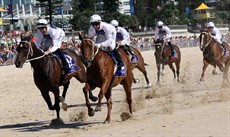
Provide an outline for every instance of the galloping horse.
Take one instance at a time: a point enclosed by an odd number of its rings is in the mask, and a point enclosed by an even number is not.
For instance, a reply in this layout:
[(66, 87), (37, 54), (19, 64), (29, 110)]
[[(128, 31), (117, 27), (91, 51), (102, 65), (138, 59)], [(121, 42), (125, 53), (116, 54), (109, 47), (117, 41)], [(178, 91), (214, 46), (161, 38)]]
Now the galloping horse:
[[(68, 49), (64, 49), (62, 50), (64, 53), (69, 55), (74, 61), (76, 66), (80, 67), (79, 68), (76, 72), (70, 75), (63, 75), (62, 72), (61, 64), (58, 58), (52, 55), (44, 56), (44, 55), (43, 51), (36, 47), (34, 42), (33, 39), (34, 35), (25, 33), (21, 35), (21, 40), (20, 44), (16, 49), (16, 50), (18, 54), (16, 58), (15, 65), (18, 68), (22, 68), (24, 63), (29, 60), (33, 69), (33, 73), (34, 81), (37, 87), (40, 91), (50, 110), (56, 110), (57, 119), (53, 119), (56, 120), (62, 124), (63, 122), (59, 115), (60, 109), (59, 102), (60, 104), (59, 95), (59, 86), (64, 86), (62, 97), (65, 98), (65, 97), (70, 81), (71, 78), (74, 77), (79, 81), (82, 83), (86, 82), (86, 74), (84, 65), (82, 62), (81, 58), (72, 50)], [(53, 106), (50, 98), (49, 91), (51, 91), (54, 95), (54, 104)]]
[[(218, 66), (221, 72), (223, 72), (223, 79), (222, 86), (225, 86), (225, 81), (229, 82), (228, 81), (228, 73), (230, 61), (230, 56), (223, 56), (223, 49), (219, 43), (215, 41), (210, 33), (206, 31), (201, 31), (201, 33), (199, 37), (200, 41), (200, 48), (203, 53), (203, 67), (200, 80), (204, 80), (205, 72), (206, 69), (209, 64), (213, 65), (214, 67), (217, 66)], [(230, 49), (227, 43), (223, 43), (229, 52), (230, 52)]]
[[(92, 40), (87, 38), (83, 38), (79, 33), (79, 37), (81, 41), (80, 50), (81, 48), (82, 58), (84, 63), (87, 68), (87, 74), (86, 72), (87, 80), (87, 81), (84, 88), (83, 87), (84, 96), (85, 94), (86, 105), (88, 109), (88, 115), (90, 116), (94, 116), (95, 111), (100, 111), (101, 111), (101, 103), (103, 96), (105, 96), (107, 101), (107, 106), (108, 110), (107, 112), (107, 116), (104, 122), (105, 123), (109, 123), (111, 119), (110, 118), (112, 106), (111, 92), (112, 88), (120, 84), (122, 85), (125, 91), (127, 98), (127, 102), (129, 107), (129, 111), (132, 115), (132, 102), (131, 93), (132, 79), (132, 75), (131, 64), (129, 59), (125, 52), (121, 49), (118, 49), (120, 55), (124, 63), (126, 70), (126, 75), (121, 77), (116, 77), (114, 74), (114, 64), (115, 66), (113, 59), (105, 52), (97, 48)], [(94, 110), (91, 108), (90, 103), (88, 97), (88, 92), (96, 88), (96, 87), (100, 88), (100, 91), (98, 97), (99, 99), (96, 107), (94, 112)]]
[[(159, 84), (160, 80), (160, 74), (161, 72), (163, 75), (164, 65), (169, 65), (169, 66), (173, 73), (175, 79), (177, 76), (177, 81), (179, 82), (180, 63), (181, 61), (181, 53), (179, 47), (173, 44), (172, 45), (175, 50), (177, 57), (171, 57), (171, 51), (169, 47), (165, 45), (165, 40), (161, 41), (163, 42), (156, 42), (155, 40), (155, 56), (157, 68), (157, 74), (158, 78), (157, 81)], [(176, 66), (176, 72), (175, 74), (175, 69), (173, 65), (174, 62)], [(161, 71), (161, 64), (162, 66), (162, 73)]]
[[(131, 69), (134, 70), (132, 69), (136, 68), (140, 71), (141, 71), (145, 78), (147, 85), (148, 86), (149, 86), (150, 88), (151, 84), (149, 84), (149, 80), (147, 76), (147, 72), (145, 68), (146, 63), (145, 65), (144, 60), (141, 54), (137, 49), (132, 46), (130, 46), (130, 48), (134, 53), (137, 57), (138, 59), (136, 63), (131, 63)], [(134, 74), (133, 77), (133, 82), (136, 83), (137, 83), (137, 81), (134, 77)]]

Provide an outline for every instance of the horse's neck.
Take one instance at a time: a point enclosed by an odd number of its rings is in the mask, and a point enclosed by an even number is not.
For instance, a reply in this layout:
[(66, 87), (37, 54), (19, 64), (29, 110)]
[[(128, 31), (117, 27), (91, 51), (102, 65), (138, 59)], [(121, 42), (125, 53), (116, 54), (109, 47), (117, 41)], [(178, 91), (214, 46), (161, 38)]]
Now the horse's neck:
[(42, 56), (44, 54), (42, 50), (36, 47), (36, 46), (33, 42), (32, 45), (33, 58), (36, 57)]

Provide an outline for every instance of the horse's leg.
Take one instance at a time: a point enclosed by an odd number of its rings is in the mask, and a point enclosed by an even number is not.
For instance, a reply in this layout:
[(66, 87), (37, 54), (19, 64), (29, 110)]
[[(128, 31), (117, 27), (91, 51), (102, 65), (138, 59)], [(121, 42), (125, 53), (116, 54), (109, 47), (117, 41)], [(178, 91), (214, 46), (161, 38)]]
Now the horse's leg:
[(140, 70), (143, 74), (145, 78), (147, 85), (147, 86), (151, 86), (151, 84), (149, 84), (149, 80), (147, 76), (147, 72), (145, 68), (144, 63), (140, 63), (137, 65), (137, 69)]
[(203, 60), (203, 66), (201, 76), (200, 81), (203, 81), (205, 76), (205, 72), (207, 67), (209, 64), (207, 61)]
[(131, 87), (131, 83), (126, 79), (125, 79), (123, 84), (122, 84), (124, 89), (126, 93), (126, 97), (128, 97), (126, 99), (129, 106), (129, 111), (132, 115), (132, 98)]
[(88, 114), (90, 117), (94, 116), (95, 113), (93, 109), (91, 108), (88, 96), (88, 92), (90, 91), (90, 85), (87, 83), (86, 82), (84, 89), (83, 87), (83, 92), (85, 97), (86, 105), (88, 109)]
[(214, 67), (214, 68), (212, 72), (213, 75), (217, 75), (216, 66), (215, 64)]
[(169, 66), (172, 71), (174, 75), (174, 80), (176, 77), (175, 69), (172, 63), (169, 63)]
[(67, 111), (67, 107), (68, 107), (66, 103), (65, 104), (65, 99), (66, 95), (70, 82), (69, 80), (67, 83), (63, 84), (63, 88), (64, 86), (62, 96), (59, 97), (60, 101), (62, 105), (63, 110), (66, 111)]
[(157, 63), (157, 74), (158, 78), (157, 76), (157, 81), (159, 84), (160, 80), (160, 63)]
[[(79, 73), (78, 73), (75, 75), (74, 76), (79, 82), (84, 83), (86, 82), (85, 70), (84, 72), (82, 67), (82, 71)], [(99, 99), (97, 97), (93, 95), (92, 91), (90, 89), (89, 94), (89, 99), (94, 102), (95, 102)]]
[(223, 87), (229, 82), (228, 79), (228, 74), (229, 66), (229, 62), (228, 60), (225, 64), (225, 70), (224, 68), (223, 78), (222, 87)]
[(95, 108), (96, 113), (97, 111), (101, 111), (101, 105), (102, 103), (101, 102), (104, 95), (107, 91), (111, 83), (112, 81), (113, 83), (113, 81), (114, 75), (111, 81), (105, 80), (102, 85), (102, 86), (98, 95), (98, 102), (96, 107)]
[(54, 108), (51, 101), (49, 93), (49, 90), (40, 90), (42, 95), (42, 96), (47, 104), (47, 105), (50, 110), (54, 110)]
[(54, 101), (55, 99), (54, 103), (54, 107), (56, 111), (57, 115), (57, 118), (60, 119), (60, 114), (59, 116), (60, 110), (60, 105), (59, 107), (60, 100), (59, 95), (60, 91), (59, 90), (59, 86), (57, 85), (58, 86), (54, 86), (52, 89), (52, 91), (54, 95)]
[(104, 121), (104, 125), (106, 123), (110, 123), (111, 120), (110, 115), (111, 117), (112, 103), (111, 93), (111, 89), (112, 88), (108, 89), (106, 93), (105, 92), (105, 96), (107, 101), (107, 110), (108, 108), (106, 120)]
[(139, 81), (134, 78), (134, 75), (132, 75), (132, 79), (133, 83), (138, 83)]
[(179, 83), (179, 79), (180, 67), (180, 62), (178, 61), (174, 64), (176, 64), (176, 68), (177, 80)]
[(162, 68), (161, 75), (164, 76), (164, 66), (166, 65), (162, 64)]
[(97, 97), (93, 95), (92, 90), (90, 90), (89, 93), (89, 99), (94, 102), (95, 102), (99, 99)]

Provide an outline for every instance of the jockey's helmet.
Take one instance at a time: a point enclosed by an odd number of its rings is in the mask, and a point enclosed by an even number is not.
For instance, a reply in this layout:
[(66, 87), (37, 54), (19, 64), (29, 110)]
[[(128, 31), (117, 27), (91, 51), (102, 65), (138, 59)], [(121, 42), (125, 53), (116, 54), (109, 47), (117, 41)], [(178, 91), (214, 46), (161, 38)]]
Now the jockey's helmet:
[(47, 27), (48, 23), (49, 22), (45, 19), (39, 19), (37, 25), (38, 28), (45, 27)]
[(102, 20), (100, 16), (96, 14), (92, 15), (90, 19), (90, 23), (97, 22), (101, 22), (101, 20)]
[(163, 22), (162, 21), (158, 21), (157, 23), (157, 27), (163, 26)]
[(207, 27), (208, 28), (214, 28), (215, 26), (213, 22), (208, 22)]
[(115, 27), (117, 27), (119, 24), (117, 20), (113, 20), (109, 23), (111, 24)]

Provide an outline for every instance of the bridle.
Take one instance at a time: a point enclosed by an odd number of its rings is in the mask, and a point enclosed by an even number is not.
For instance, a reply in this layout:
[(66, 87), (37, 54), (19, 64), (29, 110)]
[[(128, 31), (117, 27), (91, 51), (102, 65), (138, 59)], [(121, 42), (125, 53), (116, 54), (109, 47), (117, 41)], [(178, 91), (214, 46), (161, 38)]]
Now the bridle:
[[(99, 50), (100, 49), (96, 47), (96, 52), (94, 52), (94, 48), (93, 49), (92, 55), (93, 54), (91, 58), (90, 57), (90, 61), (93, 61)], [(92, 43), (93, 47), (94, 47), (95, 47), (95, 43), (92, 39), (86, 38), (81, 41), (90, 41)]]
[[(204, 50), (210, 43), (213, 38), (208, 32), (201, 32), (200, 39), (200, 49), (202, 50), (203, 49)], [(207, 37), (206, 35), (209, 35), (210, 37), (209, 41), (204, 45), (206, 46), (203, 46), (203, 42), (202, 35), (203, 35)]]
[[(25, 58), (25, 62), (28, 62), (42, 58), (46, 55), (44, 53), (42, 56), (34, 57), (36, 58), (31, 58), (33, 55), (33, 50), (31, 44), (31, 40), (30, 42), (26, 41), (21, 41), (19, 46), (23, 47), (22, 46), (23, 44), (21, 43), (25, 43), (29, 44), (29, 48), (26, 59)], [(29, 59), (30, 58), (32, 59)]]

